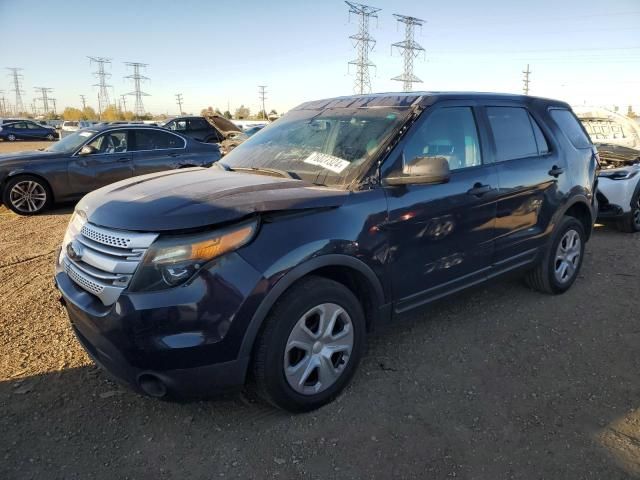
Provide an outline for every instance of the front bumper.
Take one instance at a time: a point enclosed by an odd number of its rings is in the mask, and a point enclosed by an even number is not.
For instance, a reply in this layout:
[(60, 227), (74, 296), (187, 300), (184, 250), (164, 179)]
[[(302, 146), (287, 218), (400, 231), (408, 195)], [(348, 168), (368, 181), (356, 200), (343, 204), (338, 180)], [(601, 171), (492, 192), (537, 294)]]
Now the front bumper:
[(58, 264), (56, 268), (55, 282), (62, 295), (61, 300), (67, 310), (71, 325), (79, 341), (94, 361), (116, 378), (139, 392), (143, 392), (140, 379), (152, 377), (161, 381), (170, 394), (181, 396), (208, 396), (240, 387), (244, 383), (249, 357), (239, 357), (240, 348), (248, 324), (260, 300), (260, 291), (264, 290), (262, 276), (238, 255), (230, 254), (201, 272), (187, 285), (159, 292), (139, 293), (124, 292), (113, 306), (106, 307), (94, 296), (77, 286)]

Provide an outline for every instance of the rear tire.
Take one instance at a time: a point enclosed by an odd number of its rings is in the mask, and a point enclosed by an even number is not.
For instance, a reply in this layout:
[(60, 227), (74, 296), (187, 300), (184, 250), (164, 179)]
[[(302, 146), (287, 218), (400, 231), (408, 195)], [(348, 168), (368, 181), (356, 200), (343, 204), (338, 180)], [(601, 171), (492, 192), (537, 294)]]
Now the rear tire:
[(582, 223), (573, 217), (565, 216), (556, 227), (551, 244), (540, 263), (526, 275), (525, 280), (530, 287), (541, 292), (552, 294), (560, 294), (566, 292), (575, 281), (578, 275), (583, 261), (586, 237)]
[(311, 276), (303, 279), (288, 290), (275, 305), (266, 320), (254, 350), (253, 373), (257, 394), (271, 404), (293, 412), (302, 412), (316, 409), (333, 400), (349, 382), (357, 367), (364, 349), (366, 331), (364, 313), (358, 300), (352, 292), (340, 283), (321, 277)]
[(634, 198), (631, 203), (632, 207), (630, 214), (621, 219), (617, 223), (617, 228), (621, 231), (627, 233), (635, 233), (640, 231), (640, 192)]

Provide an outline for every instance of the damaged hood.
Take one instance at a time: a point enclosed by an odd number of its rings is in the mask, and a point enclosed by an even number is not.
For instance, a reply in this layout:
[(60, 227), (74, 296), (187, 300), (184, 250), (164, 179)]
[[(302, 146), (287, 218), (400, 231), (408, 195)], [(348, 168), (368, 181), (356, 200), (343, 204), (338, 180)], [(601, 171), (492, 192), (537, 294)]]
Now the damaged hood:
[(203, 227), (237, 220), (254, 213), (332, 207), (340, 206), (349, 195), (348, 191), (315, 186), (301, 180), (237, 172), (227, 172), (216, 169), (191, 168), (161, 172), (121, 181), (95, 191), (85, 196), (75, 209), (84, 211), (90, 223), (106, 227), (125, 230), (162, 232)]

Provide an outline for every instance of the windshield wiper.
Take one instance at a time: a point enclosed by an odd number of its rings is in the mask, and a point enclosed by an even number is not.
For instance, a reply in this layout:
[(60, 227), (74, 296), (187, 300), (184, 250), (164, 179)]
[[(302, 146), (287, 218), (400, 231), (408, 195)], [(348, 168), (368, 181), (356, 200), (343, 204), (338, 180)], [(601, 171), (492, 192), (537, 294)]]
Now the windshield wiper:
[(260, 174), (265, 174), (273, 176), (279, 176), (285, 178), (295, 179), (299, 180), (300, 179), (298, 175), (292, 172), (284, 170), (270, 168), (256, 167), (238, 167), (232, 168), (227, 165), (218, 162), (214, 165), (218, 165), (226, 171), (239, 172), (246, 172)]

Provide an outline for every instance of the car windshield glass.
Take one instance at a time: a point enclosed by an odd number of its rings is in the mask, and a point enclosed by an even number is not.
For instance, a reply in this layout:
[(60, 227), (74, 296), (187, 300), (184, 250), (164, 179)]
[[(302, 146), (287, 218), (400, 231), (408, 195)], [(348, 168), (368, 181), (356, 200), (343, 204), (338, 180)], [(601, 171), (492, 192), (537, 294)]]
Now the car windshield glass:
[(66, 136), (44, 150), (46, 151), (60, 153), (72, 153), (97, 132), (90, 130), (82, 130)]
[(340, 186), (349, 184), (360, 174), (363, 166), (367, 165), (404, 121), (409, 112), (408, 108), (337, 108), (324, 110), (294, 110), (238, 146), (223, 159), (223, 163), (232, 169), (242, 167), (272, 169), (285, 171), (304, 180), (323, 185)]

